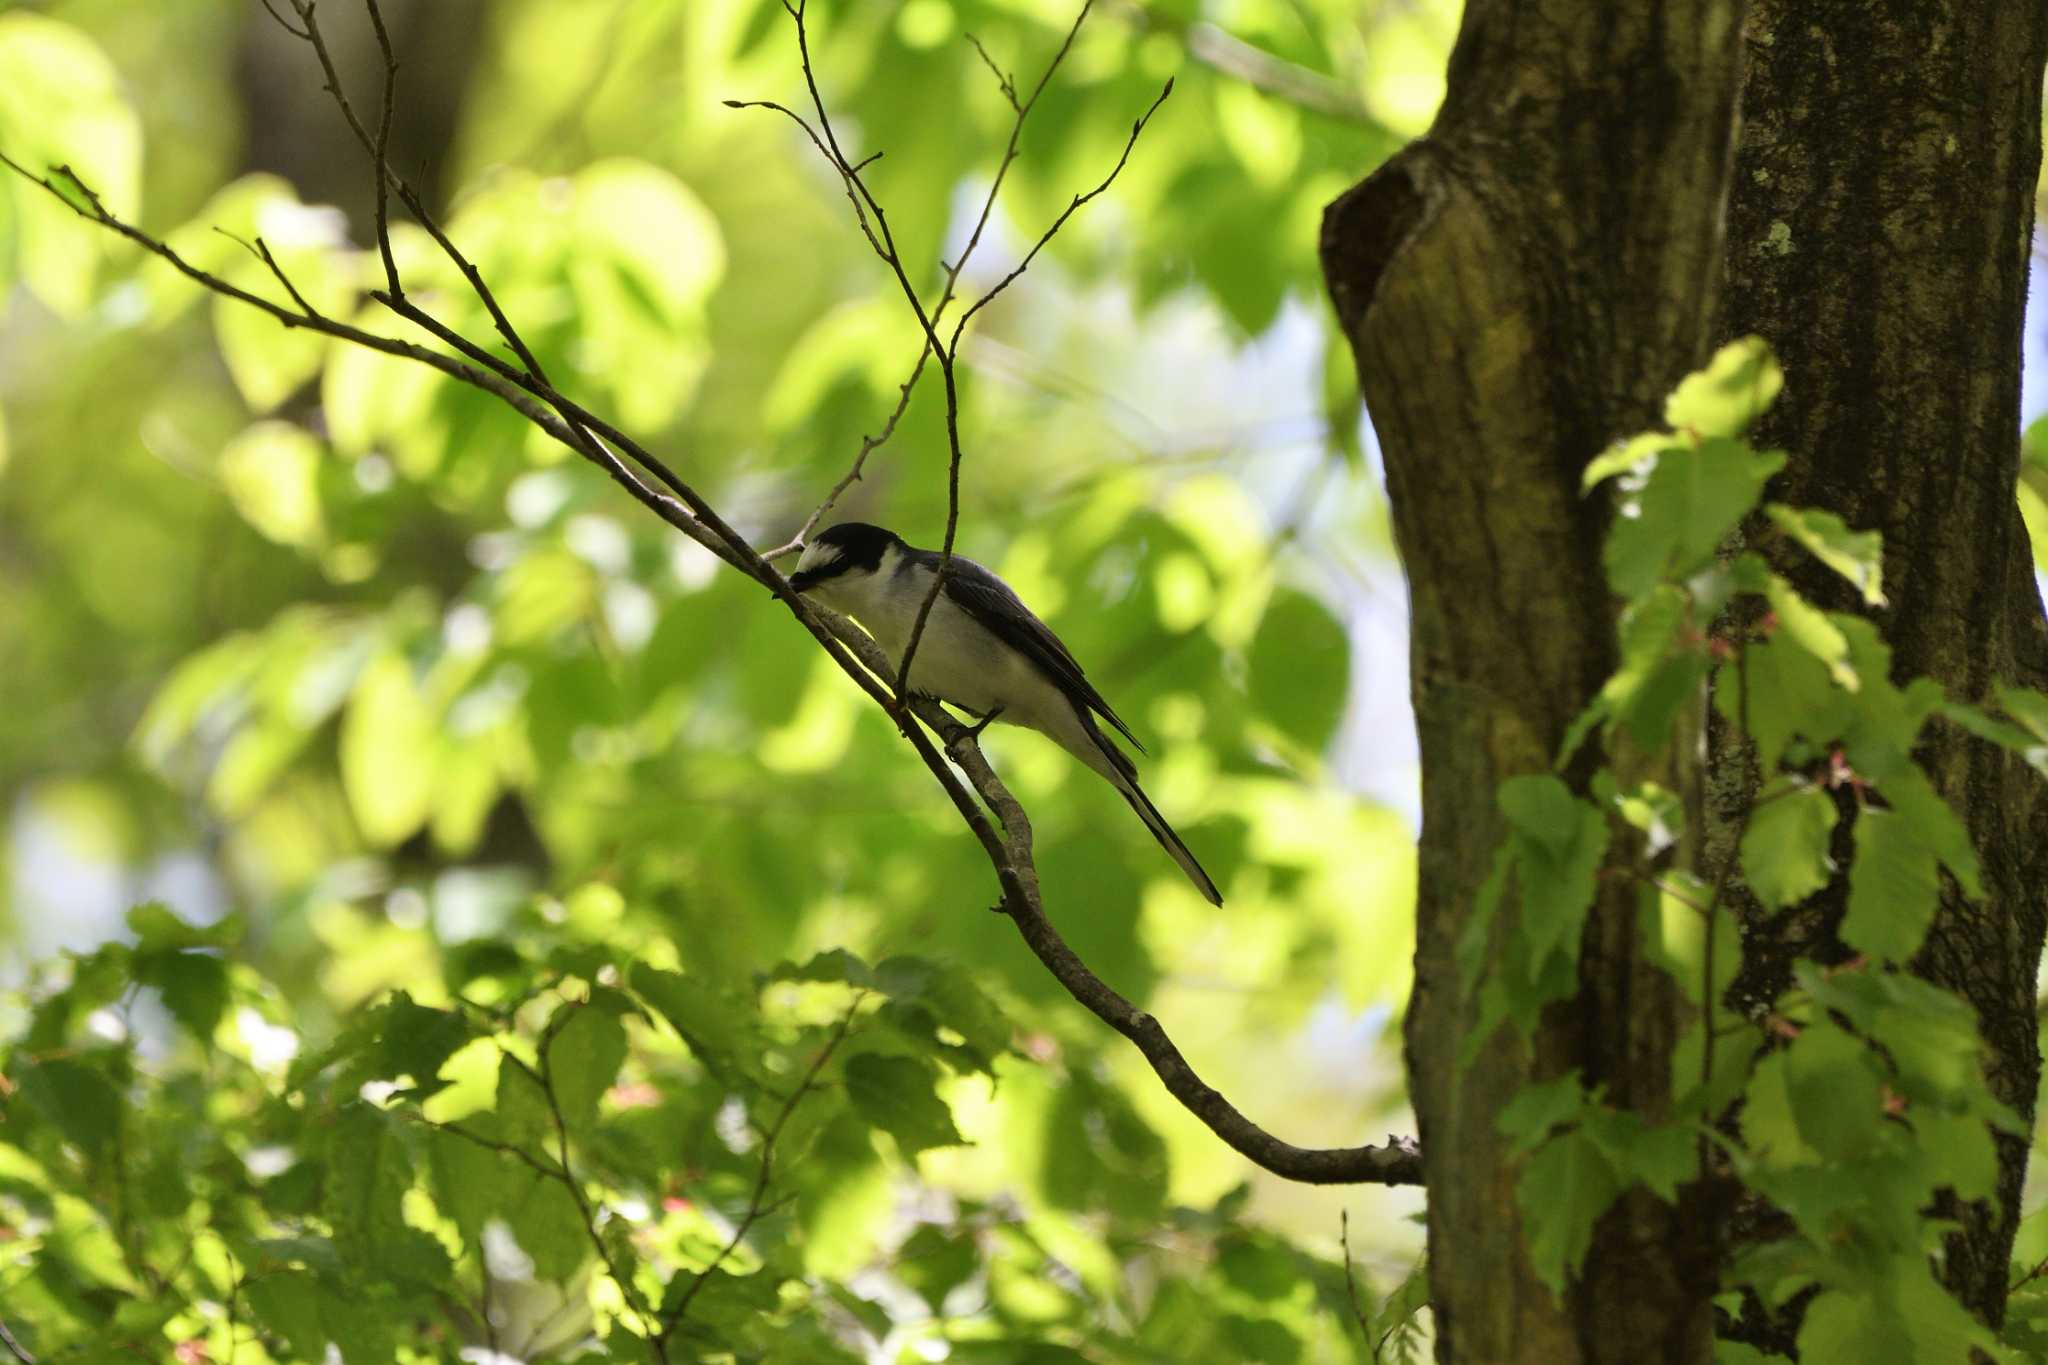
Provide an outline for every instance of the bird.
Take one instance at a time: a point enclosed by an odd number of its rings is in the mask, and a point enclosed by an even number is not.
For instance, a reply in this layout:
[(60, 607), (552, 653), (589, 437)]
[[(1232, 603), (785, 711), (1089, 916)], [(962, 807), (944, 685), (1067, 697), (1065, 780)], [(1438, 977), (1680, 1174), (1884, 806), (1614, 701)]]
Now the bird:
[[(1099, 716), (1143, 754), (1143, 745), (1087, 678), (1070, 650), (1000, 577), (980, 564), (954, 554), (911, 661), (909, 691), (938, 698), (980, 718), (975, 732), (997, 720), (1038, 731), (1109, 781), (1209, 903), (1222, 906), (1221, 893), (1189, 849), (1140, 788), (1135, 763), (1096, 724)], [(789, 582), (793, 590), (855, 619), (898, 666), (945, 555), (911, 546), (892, 530), (864, 522), (841, 522), (815, 535), (804, 549)]]

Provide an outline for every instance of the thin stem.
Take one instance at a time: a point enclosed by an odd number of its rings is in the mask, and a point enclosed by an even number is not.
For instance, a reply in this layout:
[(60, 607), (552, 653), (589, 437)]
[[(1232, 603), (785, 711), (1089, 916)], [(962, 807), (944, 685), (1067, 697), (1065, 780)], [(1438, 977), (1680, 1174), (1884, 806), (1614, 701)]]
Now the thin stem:
[(809, 1065), (799, 1083), (784, 1102), (770, 1127), (764, 1135), (760, 1162), (747, 1209), (720, 1250), (688, 1286), (665, 1317), (656, 1342), (665, 1342), (686, 1317), (697, 1295), (742, 1242), (768, 1208), (767, 1194), (772, 1178), (776, 1145), (802, 1099), (815, 1087), (820, 1074), (849, 1031), (867, 992), (857, 992), (849, 1007)]

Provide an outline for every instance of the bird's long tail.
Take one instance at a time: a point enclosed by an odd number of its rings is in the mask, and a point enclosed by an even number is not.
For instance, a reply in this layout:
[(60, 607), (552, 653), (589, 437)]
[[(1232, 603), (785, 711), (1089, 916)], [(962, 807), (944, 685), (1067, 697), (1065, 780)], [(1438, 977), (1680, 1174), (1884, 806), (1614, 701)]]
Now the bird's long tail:
[(1211, 904), (1221, 907), (1222, 898), (1214, 883), (1182, 840), (1138, 785), (1135, 764), (1103, 734), (1090, 717), (1082, 716), (1083, 726), (1103, 761), (1095, 761), (1088, 753), (1076, 753), (1116, 787), (1161, 845), (1184, 871), (1194, 885)]

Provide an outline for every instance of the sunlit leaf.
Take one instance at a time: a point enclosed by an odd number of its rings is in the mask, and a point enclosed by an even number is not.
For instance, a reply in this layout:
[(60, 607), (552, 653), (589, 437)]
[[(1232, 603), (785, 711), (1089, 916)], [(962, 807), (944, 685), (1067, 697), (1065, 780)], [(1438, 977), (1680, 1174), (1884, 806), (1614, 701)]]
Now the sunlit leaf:
[(1820, 788), (1787, 783), (1760, 794), (1741, 841), (1740, 852), (1745, 881), (1764, 904), (1775, 909), (1794, 904), (1826, 886), (1835, 870), (1828, 848), (1839, 815), (1833, 795)]
[(1885, 606), (1882, 588), (1882, 538), (1879, 532), (1852, 532), (1838, 516), (1820, 509), (1797, 509), (1773, 502), (1763, 509), (1775, 525), (1856, 587), (1866, 605)]
[(1740, 436), (1775, 401), (1785, 382), (1784, 372), (1762, 338), (1752, 336), (1728, 343), (1718, 350), (1705, 369), (1684, 379), (1666, 402), (1664, 417), (1668, 427), (1707, 438)]
[(377, 845), (395, 844), (417, 830), (427, 817), (432, 792), (435, 720), (414, 681), (411, 668), (402, 656), (387, 653), (364, 669), (355, 686), (342, 724), (340, 740), (340, 774), (354, 817), (365, 838)]

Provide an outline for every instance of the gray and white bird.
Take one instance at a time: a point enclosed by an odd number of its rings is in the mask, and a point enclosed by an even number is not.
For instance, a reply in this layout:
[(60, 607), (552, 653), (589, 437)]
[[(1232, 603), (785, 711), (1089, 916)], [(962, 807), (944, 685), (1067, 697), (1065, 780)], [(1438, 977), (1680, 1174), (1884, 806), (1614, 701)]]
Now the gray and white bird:
[[(1090, 682), (1064, 643), (991, 570), (955, 554), (912, 660), (910, 690), (931, 695), (988, 721), (995, 719), (1039, 731), (1110, 782), (1211, 904), (1222, 904), (1218, 890), (1188, 848), (1139, 787), (1134, 763), (1100, 730), (1098, 715), (1144, 753), (1143, 746)], [(891, 530), (853, 521), (820, 532), (805, 549), (790, 580), (792, 588), (858, 620), (895, 664), (899, 663), (944, 555), (911, 547)]]

